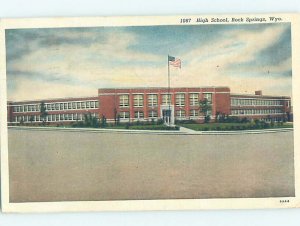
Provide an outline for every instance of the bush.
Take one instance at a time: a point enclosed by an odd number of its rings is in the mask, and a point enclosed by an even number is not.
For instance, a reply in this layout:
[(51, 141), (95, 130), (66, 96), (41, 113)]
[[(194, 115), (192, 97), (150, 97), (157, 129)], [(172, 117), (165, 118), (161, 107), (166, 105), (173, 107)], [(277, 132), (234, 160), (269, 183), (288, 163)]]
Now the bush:
[(194, 120), (191, 119), (187, 120), (176, 120), (175, 124), (176, 123), (177, 124), (194, 124), (198, 123)]
[(211, 117), (209, 116), (211, 115), (206, 115), (204, 119), (205, 124), (206, 123), (210, 122)]
[(158, 119), (156, 123), (158, 125), (162, 125), (164, 122), (164, 120), (162, 119)]
[(249, 121), (249, 119), (245, 117), (241, 119), (241, 123), (248, 123)]
[(152, 117), (151, 122), (151, 124), (154, 125), (155, 123), (155, 121)]
[[(177, 126), (173, 127), (163, 126), (165, 125), (157, 126), (153, 126), (155, 127), (149, 126), (133, 126), (135, 125), (131, 126), (130, 129), (139, 130), (179, 130), (179, 127)], [(127, 128), (128, 130), (129, 128), (129, 127)]]

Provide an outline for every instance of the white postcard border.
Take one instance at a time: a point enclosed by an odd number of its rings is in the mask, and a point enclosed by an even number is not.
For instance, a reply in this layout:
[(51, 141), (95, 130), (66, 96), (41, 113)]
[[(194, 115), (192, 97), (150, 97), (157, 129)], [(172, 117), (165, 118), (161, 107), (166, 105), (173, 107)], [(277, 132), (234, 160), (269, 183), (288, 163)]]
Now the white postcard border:
[[(1, 186), (2, 210), (6, 212), (50, 212), (73, 211), (115, 211), (119, 210), (126, 211), (155, 210), (181, 210), (204, 209), (235, 209), (264, 208), (291, 208), (300, 206), (300, 182), (299, 178), (300, 174), (300, 140), (296, 138), (300, 135), (299, 125), (300, 121), (298, 117), (300, 109), (300, 91), (299, 87), (300, 83), (300, 78), (298, 75), (300, 71), (300, 30), (300, 16), (297, 14), (260, 14), (248, 15), (226, 15), (208, 16), (204, 15), (194, 16), (189, 15), (181, 16), (154, 16), (113, 17), (67, 18), (12, 19), (0, 19), (0, 91), (1, 97), (0, 101), (1, 117)], [(5, 29), (32, 28), (76, 27), (116, 26), (180, 25), (198, 25), (202, 27), (203, 23), (198, 23), (180, 24), (180, 18), (190, 18), (194, 21), (199, 17), (205, 17), (209, 19), (217, 17), (221, 18), (232, 17), (262, 17), (269, 18), (269, 16), (281, 17), (284, 22), (291, 22), (292, 30), (292, 54), (293, 88), (294, 137), (295, 175), (295, 191), (296, 197), (256, 198), (252, 198), (192, 199), (154, 200), (105, 201), (44, 202), (26, 203), (9, 203), (9, 177), (8, 154), (7, 122), (6, 95), (6, 72), (5, 39)], [(284, 199), (288, 199), (289, 203), (279, 203)], [(224, 24), (223, 22), (210, 23), (209, 24)], [(225, 24), (238, 24), (234, 21)], [(244, 21), (243, 24), (249, 24)], [(266, 23), (274, 23), (269, 21)]]

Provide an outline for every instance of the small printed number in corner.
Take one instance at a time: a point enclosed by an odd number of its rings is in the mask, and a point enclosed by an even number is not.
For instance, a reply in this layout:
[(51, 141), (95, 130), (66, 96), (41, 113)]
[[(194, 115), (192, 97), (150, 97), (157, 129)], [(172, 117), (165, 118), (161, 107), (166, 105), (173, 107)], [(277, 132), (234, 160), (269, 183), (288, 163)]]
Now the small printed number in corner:
[(285, 200), (280, 200), (280, 203), (289, 203), (291, 201), (287, 199)]

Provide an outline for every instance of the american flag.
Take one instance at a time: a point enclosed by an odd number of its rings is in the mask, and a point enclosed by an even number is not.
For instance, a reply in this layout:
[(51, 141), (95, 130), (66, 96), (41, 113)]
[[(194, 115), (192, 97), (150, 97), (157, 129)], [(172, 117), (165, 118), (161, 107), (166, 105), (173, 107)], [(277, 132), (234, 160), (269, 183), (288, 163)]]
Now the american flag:
[(169, 64), (170, 65), (172, 65), (174, 67), (181, 68), (181, 60), (172, 56), (168, 56)]

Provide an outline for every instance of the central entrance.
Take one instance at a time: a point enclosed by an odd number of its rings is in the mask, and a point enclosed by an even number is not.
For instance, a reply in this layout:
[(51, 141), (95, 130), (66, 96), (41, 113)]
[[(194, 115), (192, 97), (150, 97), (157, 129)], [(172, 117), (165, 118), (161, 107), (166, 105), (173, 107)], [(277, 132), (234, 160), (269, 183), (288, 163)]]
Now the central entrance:
[(168, 106), (170, 105), (162, 105), (160, 109), (161, 109), (161, 115), (160, 113), (162, 120), (163, 118), (164, 124), (169, 125), (174, 125), (175, 120), (174, 119), (174, 106), (172, 105)]

